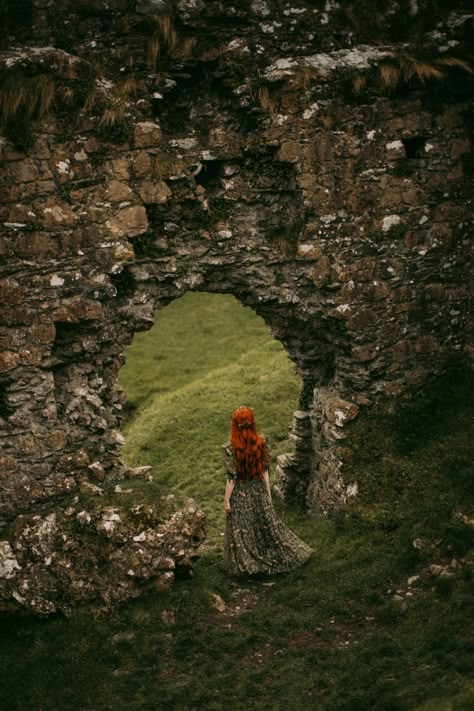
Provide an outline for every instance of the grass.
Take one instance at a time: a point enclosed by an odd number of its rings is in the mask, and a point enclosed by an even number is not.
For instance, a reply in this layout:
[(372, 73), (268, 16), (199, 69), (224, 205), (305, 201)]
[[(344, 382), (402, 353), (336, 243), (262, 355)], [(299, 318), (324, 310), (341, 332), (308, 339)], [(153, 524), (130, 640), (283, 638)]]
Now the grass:
[(459, 82), (467, 78), (472, 77), (473, 69), (468, 63), (458, 58), (437, 56), (427, 60), (403, 52), (382, 61), (363, 74), (357, 73), (351, 77), (351, 89), (353, 96), (364, 96), (364, 92), (371, 88), (376, 90), (376, 94), (389, 95), (406, 86), (423, 87), (430, 83), (451, 78)]
[(54, 101), (55, 88), (53, 80), (44, 74), (30, 77), (16, 73), (7, 77), (3, 82), (0, 88), (0, 122), (5, 125), (21, 114), (28, 119), (41, 118), (49, 113)]
[[(357, 479), (360, 493), (347, 510), (329, 519), (307, 516), (276, 503), (279, 514), (316, 552), (304, 567), (290, 574), (233, 583), (221, 571), (221, 507), (224, 482), (218, 446), (226, 437), (231, 409), (245, 401), (254, 406), (259, 424), (275, 442), (277, 451), (286, 448), (285, 433), (299, 387), (292, 368), (261, 322), (229, 297), (190, 294), (158, 313), (155, 329), (136, 336), (120, 376), (133, 405), (125, 432), (127, 457), (132, 465), (152, 463), (157, 487), (174, 488), (194, 494), (211, 518), (211, 536), (191, 579), (178, 582), (170, 594), (152, 595), (121, 607), (108, 618), (80, 609), (69, 619), (4, 621), (0, 643), (0, 664), (3, 671), (0, 699), (4, 708), (45, 711), (129, 709), (239, 711), (243, 708), (300, 711), (463, 711), (474, 706), (471, 567), (463, 563), (449, 579), (430, 578), (422, 573), (430, 563), (474, 558), (471, 528), (456, 522), (451, 513), (459, 509), (472, 517), (474, 510), (473, 476), (472, 377), (450, 375), (397, 413), (380, 404), (352, 427), (346, 453), (348, 477)], [(406, 595), (408, 576), (421, 575), (412, 595)], [(227, 611), (217, 612), (211, 594), (222, 596)], [(411, 542), (418, 537), (429, 543), (418, 551)], [(392, 595), (401, 589), (402, 602)]]
[(137, 23), (137, 28), (141, 33), (145, 33), (148, 37), (146, 45), (146, 63), (149, 70), (155, 71), (160, 60), (166, 58), (176, 59), (184, 61), (191, 59), (196, 48), (197, 40), (195, 37), (180, 37), (177, 32), (172, 18), (168, 16), (149, 15)]

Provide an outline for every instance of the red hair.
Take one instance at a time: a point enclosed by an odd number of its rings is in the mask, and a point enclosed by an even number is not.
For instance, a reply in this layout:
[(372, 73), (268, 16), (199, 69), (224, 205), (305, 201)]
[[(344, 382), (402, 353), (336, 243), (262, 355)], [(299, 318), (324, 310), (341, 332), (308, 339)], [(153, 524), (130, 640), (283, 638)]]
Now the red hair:
[(257, 433), (253, 411), (249, 407), (241, 406), (232, 413), (230, 443), (235, 452), (237, 469), (240, 478), (260, 478), (267, 467), (269, 459), (268, 452), (264, 444), (264, 438)]

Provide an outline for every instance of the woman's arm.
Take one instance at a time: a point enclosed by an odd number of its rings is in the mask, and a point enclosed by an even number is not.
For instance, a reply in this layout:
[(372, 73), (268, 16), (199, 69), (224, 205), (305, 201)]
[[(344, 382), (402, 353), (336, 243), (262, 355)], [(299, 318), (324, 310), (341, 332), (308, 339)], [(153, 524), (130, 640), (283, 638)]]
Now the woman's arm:
[(225, 491), (224, 502), (224, 509), (227, 515), (231, 512), (230, 499), (235, 485), (235, 479), (227, 479)]
[(267, 492), (271, 502), (272, 500), (272, 498), (270, 486), (269, 475), (268, 470), (267, 470), (263, 473), (263, 477), (267, 491)]

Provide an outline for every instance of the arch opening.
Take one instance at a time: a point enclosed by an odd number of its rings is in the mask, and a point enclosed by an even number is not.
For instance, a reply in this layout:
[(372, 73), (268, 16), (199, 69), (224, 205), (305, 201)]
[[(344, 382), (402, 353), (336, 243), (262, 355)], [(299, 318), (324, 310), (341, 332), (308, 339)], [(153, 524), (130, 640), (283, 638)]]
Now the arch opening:
[(132, 343), (125, 351), (125, 363), (119, 373), (119, 382), (126, 394), (123, 459), (129, 467), (151, 465), (155, 482), (161, 486), (163, 494), (176, 493), (192, 496), (205, 511), (210, 523), (209, 535), (211, 539), (220, 535), (224, 520), (224, 513), (221, 505), (225, 480), (220, 447), (228, 437), (231, 412), (244, 402), (254, 409), (258, 429), (269, 437), (273, 452), (272, 484), (277, 483), (276, 458), (290, 457), (295, 442), (288, 439), (289, 426), (300, 399), (302, 388), (297, 369), (282, 344), (272, 335), (263, 319), (230, 294), (189, 291), (155, 313), (155, 324), (149, 331), (136, 334)]

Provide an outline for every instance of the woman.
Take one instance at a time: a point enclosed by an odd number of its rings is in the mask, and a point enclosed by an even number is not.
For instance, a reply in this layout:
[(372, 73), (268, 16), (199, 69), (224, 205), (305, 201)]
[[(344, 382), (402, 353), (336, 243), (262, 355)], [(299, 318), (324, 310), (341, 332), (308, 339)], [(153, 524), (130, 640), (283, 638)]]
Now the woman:
[(272, 502), (269, 478), (269, 466), (270, 450), (266, 438), (257, 433), (253, 412), (249, 407), (241, 406), (232, 413), (230, 442), (222, 446), (227, 478), (224, 501), (224, 507), (227, 515), (224, 545), (224, 568), (232, 575), (263, 573), (270, 574), (284, 572), (294, 569), (306, 561), (312, 553), (312, 549), (308, 546), (291, 531), (276, 517)]

